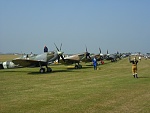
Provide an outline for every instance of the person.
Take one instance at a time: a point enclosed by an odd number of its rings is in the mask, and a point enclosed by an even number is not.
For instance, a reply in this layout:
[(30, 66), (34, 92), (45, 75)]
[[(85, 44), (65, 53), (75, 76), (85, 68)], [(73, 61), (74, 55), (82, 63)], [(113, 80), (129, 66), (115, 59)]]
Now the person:
[(45, 45), (44, 50), (44, 52), (48, 52), (48, 49)]
[(132, 73), (134, 78), (138, 78), (137, 73), (137, 67), (138, 61), (135, 56), (133, 60), (130, 60), (130, 57), (129, 60), (131, 64), (132, 62)]
[(92, 61), (93, 62), (94, 70), (97, 70), (97, 59), (94, 57)]

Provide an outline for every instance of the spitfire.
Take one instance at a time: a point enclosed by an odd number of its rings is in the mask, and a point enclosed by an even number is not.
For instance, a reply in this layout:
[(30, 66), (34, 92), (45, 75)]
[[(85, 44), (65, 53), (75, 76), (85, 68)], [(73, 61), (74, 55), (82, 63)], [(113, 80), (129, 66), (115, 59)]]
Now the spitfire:
[[(29, 57), (28, 56), (25, 58), (17, 58), (12, 60), (13, 63), (19, 66), (26, 67), (40, 67), (40, 72), (43, 73), (46, 71), (44, 67), (42, 66), (45, 66), (47, 70), (47, 72), (52, 72), (52, 69), (49, 67), (48, 66), (49, 64), (55, 61), (55, 60), (60, 58), (61, 56), (63, 60), (63, 55), (62, 57), (63, 52), (59, 51), (50, 51), (52, 52), (48, 52), (34, 56), (32, 57), (33, 56)], [(57, 49), (57, 46), (56, 47)]]
[(112, 62), (116, 62), (118, 60), (116, 59), (121, 59), (121, 54), (119, 54), (118, 50), (117, 53), (113, 54), (109, 54), (107, 49), (107, 54), (104, 56), (106, 60), (110, 60)]
[[(75, 54), (75, 55), (69, 56), (64, 58), (64, 61), (61, 58), (60, 61), (59, 61), (61, 64), (65, 64), (65, 65), (71, 65), (71, 64), (75, 64), (75, 68), (78, 69), (82, 68), (82, 65), (80, 64), (81, 59), (84, 57), (84, 53), (83, 54)], [(64, 61), (66, 61), (64, 62)]]
[(85, 57), (81, 60), (84, 62), (92, 62), (92, 59), (95, 58), (99, 61), (104, 59), (103, 56), (102, 52), (101, 54), (101, 49), (99, 47), (99, 53), (97, 54), (90, 54), (87, 50), (87, 46), (86, 48), (86, 52), (88, 57)]
[(83, 61), (81, 62), (86, 61), (87, 57), (88, 58), (92, 59), (90, 58), (90, 54), (87, 50), (86, 48), (86, 52), (84, 52), (80, 54), (76, 54), (63, 58), (65, 59), (60, 59), (60, 61), (59, 62), (63, 64), (68, 65), (75, 64), (75, 69), (81, 69), (82, 68), (82, 64), (81, 66), (80, 62)]

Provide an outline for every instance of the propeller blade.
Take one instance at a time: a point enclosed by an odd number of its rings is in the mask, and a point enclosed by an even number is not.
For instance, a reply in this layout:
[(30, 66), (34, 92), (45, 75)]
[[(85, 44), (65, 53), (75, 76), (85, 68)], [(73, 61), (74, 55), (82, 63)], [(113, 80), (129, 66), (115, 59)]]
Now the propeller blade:
[(90, 54), (89, 56), (90, 60), (91, 60)]
[(54, 44), (55, 46), (58, 51), (59, 51), (59, 50), (55, 43)]
[(86, 52), (86, 59), (89, 57), (91, 60), (90, 53), (88, 52)]
[(62, 44), (61, 42), (60, 51), (58, 48), (54, 42), (54, 44), (57, 50), (58, 55), (59, 55), (58, 59), (58, 63), (60, 59), (60, 56), (65, 63), (65, 60), (62, 54), (64, 53), (62, 52), (61, 51)]
[(59, 51), (58, 51), (57, 55), (58, 53), (58, 64), (60, 60), (60, 56), (65, 63), (65, 60), (62, 54), (64, 53)]
[(101, 50), (99, 46), (99, 51), (101, 55)]
[(61, 52), (62, 44), (61, 42), (60, 50)]
[(108, 51), (107, 49), (107, 54), (109, 54)]
[(85, 44), (86, 50), (85, 54), (86, 56), (86, 60), (89, 56), (89, 59), (91, 59), (90, 54), (87, 49), (87, 46)]
[(60, 56), (58, 56), (58, 64), (60, 60)]
[(87, 51), (87, 45), (86, 47), (86, 53)]
[(60, 56), (65, 63), (65, 60), (63, 56), (64, 55), (60, 55)]

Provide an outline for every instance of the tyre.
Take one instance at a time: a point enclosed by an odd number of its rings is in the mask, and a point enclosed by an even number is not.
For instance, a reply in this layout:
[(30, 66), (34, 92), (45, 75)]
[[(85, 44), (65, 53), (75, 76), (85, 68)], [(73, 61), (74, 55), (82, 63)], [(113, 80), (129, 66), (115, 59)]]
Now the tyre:
[(47, 72), (52, 72), (52, 69), (51, 68), (47, 68)]
[(40, 73), (45, 73), (45, 68), (41, 68), (40, 71)]

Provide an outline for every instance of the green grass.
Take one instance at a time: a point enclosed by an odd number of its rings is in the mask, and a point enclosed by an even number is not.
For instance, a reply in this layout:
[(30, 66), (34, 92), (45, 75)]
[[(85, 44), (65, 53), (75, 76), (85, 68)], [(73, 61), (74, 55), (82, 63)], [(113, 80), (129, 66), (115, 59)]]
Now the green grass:
[(3, 54), (5, 55), (0, 55), (0, 62), (10, 61), (15, 58), (20, 57), (22, 56), (20, 55), (7, 55)]
[(28, 68), (10, 69), (0, 70), (0, 112), (3, 113), (50, 113), (48, 112), (57, 113), (149, 113), (150, 111), (150, 60), (142, 60), (138, 65), (139, 79), (133, 79), (131, 71), (131, 65), (128, 61), (128, 59), (123, 59), (115, 63), (111, 63), (107, 62), (106, 64), (99, 66), (99, 70), (94, 71), (92, 66), (88, 66), (83, 63), (83, 69), (76, 70), (74, 69), (67, 69), (67, 67), (62, 65), (52, 65), (53, 73), (38, 74), (39, 68)]

